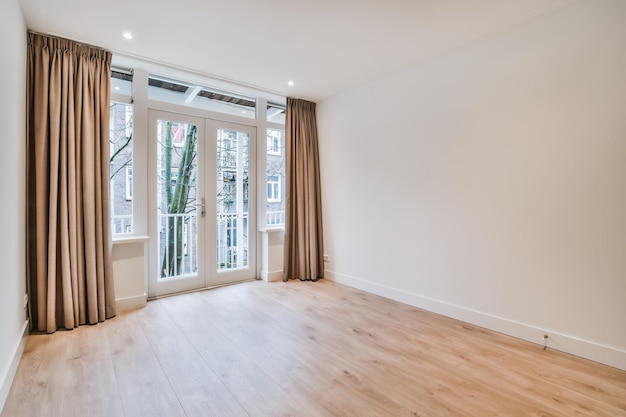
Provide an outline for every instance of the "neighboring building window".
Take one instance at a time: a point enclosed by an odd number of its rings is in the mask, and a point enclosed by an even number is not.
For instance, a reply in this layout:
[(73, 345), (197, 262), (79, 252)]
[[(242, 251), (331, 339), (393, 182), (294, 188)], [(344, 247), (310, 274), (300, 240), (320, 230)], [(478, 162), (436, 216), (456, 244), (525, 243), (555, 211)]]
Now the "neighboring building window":
[(125, 135), (128, 139), (128, 137), (132, 138), (133, 132), (133, 109), (132, 105), (125, 105), (125, 116), (124, 114), (125, 122), (124, 120), (125, 126)]
[(268, 129), (267, 140), (267, 153), (270, 155), (276, 155), (280, 156), (282, 153), (282, 131), (270, 129)]
[(126, 169), (126, 200), (128, 201), (132, 200), (133, 196), (133, 170), (132, 166), (127, 166)]
[(280, 202), (282, 198), (281, 197), (280, 177), (278, 175), (268, 176), (267, 183), (267, 202)]
[(285, 130), (269, 128), (267, 132), (266, 174), (266, 182), (267, 186), (266, 195), (266, 225), (284, 225), (284, 220), (285, 203), (283, 197), (283, 191), (282, 187), (285, 182)]
[(110, 109), (110, 165), (109, 169), (110, 179), (110, 204), (112, 233), (116, 235), (133, 233), (133, 200), (133, 173), (132, 169), (133, 159), (133, 106), (128, 104), (112, 102)]

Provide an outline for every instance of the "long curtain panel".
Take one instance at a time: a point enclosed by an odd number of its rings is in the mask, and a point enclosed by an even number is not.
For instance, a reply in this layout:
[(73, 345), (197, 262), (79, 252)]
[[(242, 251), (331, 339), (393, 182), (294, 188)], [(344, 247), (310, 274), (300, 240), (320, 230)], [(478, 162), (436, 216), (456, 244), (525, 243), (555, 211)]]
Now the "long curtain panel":
[(31, 330), (53, 332), (60, 328), (70, 329), (82, 324), (94, 324), (114, 316), (116, 312), (111, 259), (111, 238), (108, 224), (109, 212), (108, 198), (109, 194), (109, 146), (110, 52), (71, 41), (28, 32), (27, 78), (27, 104), (28, 108), (27, 139), (27, 231), (28, 235), (27, 266)]
[(310, 280), (314, 281), (324, 276), (321, 192), (318, 144), (315, 107), (315, 103), (299, 99), (288, 98), (286, 113), (286, 191), (284, 257), (284, 281), (291, 279)]

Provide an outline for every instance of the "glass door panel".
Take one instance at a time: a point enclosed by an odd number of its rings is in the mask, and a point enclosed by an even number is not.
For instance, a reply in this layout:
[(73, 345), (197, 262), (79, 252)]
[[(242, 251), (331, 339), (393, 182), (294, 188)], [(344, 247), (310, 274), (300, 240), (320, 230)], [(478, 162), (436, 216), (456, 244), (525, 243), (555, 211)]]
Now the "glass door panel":
[(173, 279), (198, 274), (198, 214), (197, 205), (198, 201), (197, 178), (197, 126), (192, 124), (173, 122), (166, 120), (157, 120), (157, 218), (159, 234), (158, 239), (158, 252), (160, 261), (159, 280)]
[(211, 122), (208, 130), (216, 139), (216, 145), (215, 172), (216, 176), (215, 203), (216, 213), (215, 234), (216, 256), (215, 270), (217, 274), (214, 282), (221, 283), (233, 282), (255, 277), (255, 244), (256, 230), (253, 225), (255, 217), (254, 211), (255, 203), (254, 195), (255, 185), (253, 164), (254, 158), (254, 130), (249, 127), (219, 122)]
[(204, 245), (203, 215), (204, 185), (203, 175), (204, 169), (201, 156), (203, 151), (202, 140), (204, 133), (204, 119), (195, 118), (162, 112), (150, 111), (150, 135), (151, 139), (149, 168), (153, 179), (149, 211), (152, 215), (149, 220), (153, 231), (150, 241), (150, 278), (149, 293), (151, 297), (204, 287), (206, 281), (202, 258), (202, 254), (205, 250)]
[(249, 244), (248, 239), (249, 231), (248, 226), (249, 190), (249, 133), (227, 129), (219, 129), (217, 133), (217, 191), (216, 195), (217, 225), (217, 270), (221, 271), (242, 268), (248, 266), (248, 258)]

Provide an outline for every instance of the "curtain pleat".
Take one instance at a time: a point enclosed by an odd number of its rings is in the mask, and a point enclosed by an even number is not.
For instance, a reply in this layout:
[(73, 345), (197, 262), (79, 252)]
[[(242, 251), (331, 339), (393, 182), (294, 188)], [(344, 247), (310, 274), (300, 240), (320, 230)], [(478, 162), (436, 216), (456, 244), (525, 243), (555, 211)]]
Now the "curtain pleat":
[(315, 103), (299, 99), (288, 98), (286, 114), (286, 191), (284, 257), (284, 280), (295, 279), (314, 281), (324, 276), (321, 192), (317, 129), (316, 124)]
[(30, 303), (31, 330), (53, 332), (60, 328), (70, 329), (82, 324), (94, 324), (114, 316), (116, 312), (111, 260), (111, 238), (108, 223), (109, 213), (108, 194), (109, 147), (108, 138), (111, 52), (63, 39), (28, 33), (28, 75), (27, 98), (29, 120), (27, 125), (28, 143), (27, 225), (28, 231), (28, 287)]

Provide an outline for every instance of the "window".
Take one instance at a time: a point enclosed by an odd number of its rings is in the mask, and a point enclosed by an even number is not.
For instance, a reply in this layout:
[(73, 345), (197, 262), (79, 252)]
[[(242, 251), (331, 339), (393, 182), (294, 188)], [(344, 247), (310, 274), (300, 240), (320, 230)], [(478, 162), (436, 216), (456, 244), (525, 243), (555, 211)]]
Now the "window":
[(133, 233), (132, 215), (133, 211), (133, 172), (132, 168), (133, 160), (133, 106), (128, 104), (112, 102), (110, 106), (110, 134), (109, 138), (110, 146), (110, 165), (109, 169), (110, 181), (110, 204), (112, 233), (116, 235)]
[(285, 130), (269, 128), (267, 132), (266, 174), (266, 225), (284, 225), (284, 217), (285, 203), (282, 197), (283, 193), (282, 185), (285, 178)]
[(280, 178), (278, 175), (268, 176), (267, 183), (267, 202), (281, 202), (281, 195)]
[(127, 201), (131, 201), (133, 196), (133, 181), (132, 166), (126, 166), (126, 199)]
[(267, 103), (267, 121), (272, 123), (276, 123), (284, 125), (285, 123), (285, 106), (273, 103)]
[(127, 96), (132, 96), (132, 83), (133, 77), (132, 70), (128, 70), (119, 68), (113, 68), (111, 71), (111, 94), (119, 94)]
[(282, 145), (281, 141), (282, 137), (282, 131), (272, 129), (268, 129), (267, 140), (267, 151), (268, 155), (276, 155), (280, 156), (282, 153)]
[(148, 90), (149, 98), (153, 100), (197, 108), (252, 119), (256, 119), (256, 100), (255, 98), (207, 87), (190, 82), (180, 80), (176, 80), (156, 75), (150, 75), (148, 80), (149, 84)]

